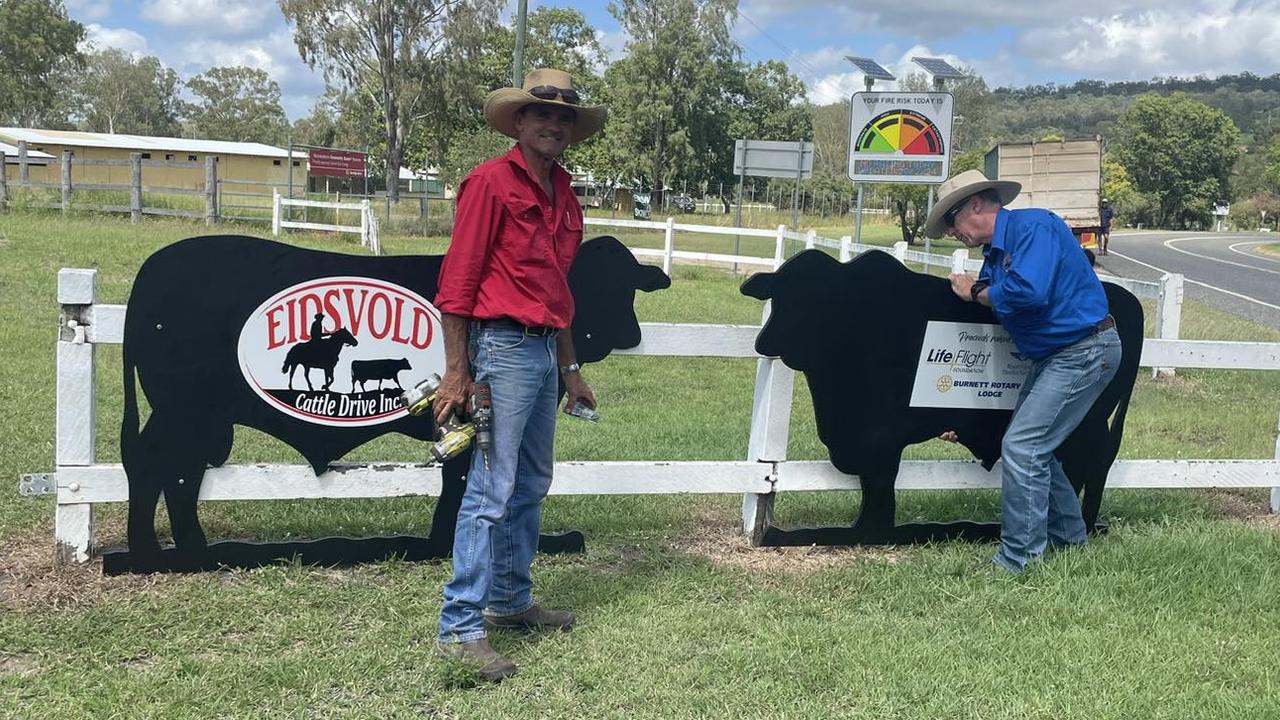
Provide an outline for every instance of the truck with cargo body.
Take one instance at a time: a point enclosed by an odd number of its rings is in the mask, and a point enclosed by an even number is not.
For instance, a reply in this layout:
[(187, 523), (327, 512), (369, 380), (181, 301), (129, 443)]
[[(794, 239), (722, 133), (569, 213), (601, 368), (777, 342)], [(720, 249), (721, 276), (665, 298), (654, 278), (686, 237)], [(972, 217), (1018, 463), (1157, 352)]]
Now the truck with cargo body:
[(1017, 181), (1021, 184), (1021, 192), (1007, 207), (1011, 209), (1034, 207), (1048, 209), (1062, 218), (1083, 245), (1093, 245), (1101, 228), (1100, 206), (1102, 182), (1102, 144), (1099, 136), (1090, 138), (1042, 141), (1025, 143), (1001, 143), (985, 155), (984, 173), (989, 179)]

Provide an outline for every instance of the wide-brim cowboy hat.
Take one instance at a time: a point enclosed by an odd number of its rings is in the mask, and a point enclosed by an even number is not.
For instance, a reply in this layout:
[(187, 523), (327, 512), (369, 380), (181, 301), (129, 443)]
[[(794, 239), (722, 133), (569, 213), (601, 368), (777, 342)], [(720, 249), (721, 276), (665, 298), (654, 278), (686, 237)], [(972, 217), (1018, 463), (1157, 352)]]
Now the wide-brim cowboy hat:
[(974, 194), (990, 189), (996, 189), (1002, 205), (1006, 205), (1017, 197), (1021, 189), (1020, 183), (1013, 181), (990, 180), (981, 172), (975, 169), (965, 171), (943, 182), (938, 189), (938, 198), (928, 215), (925, 226), (925, 233), (927, 237), (936, 239), (942, 237), (949, 228), (943, 217), (957, 205)]
[[(527, 75), (521, 88), (501, 88), (490, 93), (484, 102), (484, 117), (489, 126), (501, 133), (513, 138), (518, 138), (515, 119), (517, 111), (530, 104), (563, 107), (573, 110), (577, 115), (570, 136), (570, 144), (579, 142), (598, 132), (603, 126), (607, 117), (607, 110), (602, 106), (586, 106), (577, 104), (578, 92), (574, 86), (572, 76), (563, 71), (554, 69), (537, 69)], [(535, 92), (544, 97), (535, 96)]]

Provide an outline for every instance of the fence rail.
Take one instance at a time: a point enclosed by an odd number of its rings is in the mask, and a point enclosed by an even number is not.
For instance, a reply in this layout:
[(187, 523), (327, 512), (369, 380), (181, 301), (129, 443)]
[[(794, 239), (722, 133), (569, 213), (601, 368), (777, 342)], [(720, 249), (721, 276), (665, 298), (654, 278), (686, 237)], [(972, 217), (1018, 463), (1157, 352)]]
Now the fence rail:
[[(381, 255), (377, 218), (373, 215), (370, 202), (366, 200), (356, 203), (347, 203), (316, 201), (287, 198), (280, 195), (276, 189), (273, 193), (272, 216), (273, 235), (279, 236), (282, 229), (289, 228), (306, 229), (322, 231), (359, 233), (361, 237), (361, 243), (376, 255)], [(303, 221), (294, 221), (285, 217), (284, 212), (293, 206), (355, 211), (359, 212), (360, 226), (348, 226), (337, 224), (314, 223)]]
[[(30, 180), (25, 142), (19, 142), (19, 179), (14, 187), (41, 190), (60, 190), (61, 203), (33, 202), (29, 206), (41, 208), (59, 209), (64, 213), (79, 209), (102, 212), (129, 213), (133, 222), (139, 222), (144, 214), (203, 219), (208, 225), (218, 220), (217, 193), (217, 165), (213, 156), (207, 156), (204, 163), (144, 159), (141, 152), (131, 153), (129, 160), (93, 159), (76, 159), (71, 151), (62, 151), (60, 182), (40, 182)], [(202, 188), (185, 188), (143, 184), (144, 168), (168, 168), (197, 169), (203, 166), (206, 170)], [(89, 167), (130, 167), (130, 183), (74, 183), (72, 170), (74, 166)], [(153, 207), (143, 205), (146, 193), (154, 194), (204, 197), (204, 211)], [(129, 193), (129, 205), (74, 200), (76, 192), (110, 192)], [(3, 172), (4, 154), (0, 152), (0, 212), (4, 211), (9, 199), (9, 186)]]
[[(742, 529), (754, 537), (771, 521), (773, 500), (779, 492), (858, 489), (858, 479), (838, 472), (828, 462), (787, 460), (794, 373), (775, 358), (760, 357), (754, 352), (755, 326), (644, 323), (641, 345), (617, 354), (647, 356), (756, 358), (757, 366), (747, 459), (738, 461), (576, 462), (556, 463), (554, 494), (743, 493)], [(95, 503), (127, 501), (127, 481), (120, 464), (95, 464), (96, 345), (122, 343), (126, 306), (96, 303), (96, 270), (63, 269), (59, 274), (58, 301), (62, 309), (57, 347), (55, 508), (57, 556), (64, 561), (86, 561), (93, 547)], [(306, 465), (233, 465), (208, 470), (201, 488), (201, 500), (385, 497), (440, 495), (440, 469), (412, 463), (336, 464), (317, 477)], [(1280, 439), (1273, 460), (1122, 460), (1114, 464), (1108, 482), (1111, 487), (1154, 488), (1272, 487), (1272, 511), (1280, 511)], [(1168, 364), (1183, 367), (1280, 370), (1280, 343), (1250, 343), (1150, 340), (1144, 346), (1141, 364)], [(984, 472), (976, 462), (903, 462), (896, 486), (902, 490), (998, 487), (999, 474)]]

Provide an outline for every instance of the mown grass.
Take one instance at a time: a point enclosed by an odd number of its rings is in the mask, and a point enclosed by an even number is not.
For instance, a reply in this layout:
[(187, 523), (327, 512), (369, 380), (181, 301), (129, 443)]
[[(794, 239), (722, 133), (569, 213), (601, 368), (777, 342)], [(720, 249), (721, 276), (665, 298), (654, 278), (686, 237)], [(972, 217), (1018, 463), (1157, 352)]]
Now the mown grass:
[[(1109, 492), (1103, 511), (1112, 529), (1083, 552), (1060, 553), (1023, 578), (1002, 577), (985, 568), (991, 546), (958, 544), (887, 550), (751, 550), (736, 534), (739, 496), (549, 498), (543, 525), (587, 532), (586, 554), (537, 559), (539, 598), (579, 612), (580, 625), (571, 635), (494, 638), (520, 665), (522, 674), (498, 687), (471, 687), (473, 679), (436, 660), (432, 644), (447, 564), (391, 562), (339, 572), (285, 565), (254, 571), (140, 579), (100, 578), (97, 567), (50, 569), (52, 501), (18, 497), (9, 487), (0, 500), (0, 718), (374, 718), (461, 717), (1247, 718), (1280, 716), (1280, 635), (1280, 544), (1273, 525), (1238, 521), (1265, 508), (1263, 492)], [(208, 231), (202, 224), (149, 220), (137, 226), (111, 218), (14, 213), (0, 217), (0, 401), (4, 408), (0, 479), (52, 468), (56, 270), (62, 267), (98, 267), (100, 301), (123, 304), (140, 261), (167, 242)], [(560, 459), (735, 459), (745, 457), (753, 361), (614, 357), (586, 371), (601, 400), (602, 424), (562, 422), (556, 443)], [(1122, 454), (1127, 457), (1272, 457), (1280, 373), (1181, 370), (1175, 382), (1138, 381)], [(200, 512), (211, 538), (268, 538), (426, 532), (431, 499), (206, 503)], [(757, 323), (760, 303), (737, 293), (741, 278), (710, 267), (677, 266), (671, 290), (636, 297), (642, 321)], [(903, 492), (898, 519), (995, 518), (999, 508), (995, 492)], [(104, 347), (98, 364), (98, 460), (115, 461), (120, 412), (119, 349)], [(778, 500), (779, 521), (789, 524), (849, 523), (858, 510), (855, 493), (797, 493)], [(1183, 337), (1280, 341), (1280, 334), (1188, 303), (1182, 321)], [(790, 457), (823, 459), (803, 378), (797, 380)], [(238, 429), (234, 461), (298, 461), (295, 451), (257, 432)], [(423, 445), (390, 436), (355, 451), (351, 459), (421, 459)], [(388, 253), (441, 253), (446, 240), (387, 236)], [(99, 538), (108, 543), (123, 542), (123, 505), (99, 513)], [(291, 243), (344, 252), (362, 252), (354, 239), (293, 235)], [(910, 458), (960, 457), (952, 446), (934, 441), (907, 449)], [(263, 235), (258, 225), (215, 229)]]

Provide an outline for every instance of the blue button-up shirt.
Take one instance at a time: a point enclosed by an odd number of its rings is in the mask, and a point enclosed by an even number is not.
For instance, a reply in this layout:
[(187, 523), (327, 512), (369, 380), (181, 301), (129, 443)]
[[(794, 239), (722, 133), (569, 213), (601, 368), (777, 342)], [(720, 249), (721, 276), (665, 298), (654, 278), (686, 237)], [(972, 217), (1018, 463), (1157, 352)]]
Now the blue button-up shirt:
[(1075, 237), (1061, 218), (1044, 209), (999, 210), (991, 243), (983, 247), (984, 264), (978, 278), (989, 283), (988, 297), (997, 317), (1022, 353), (1034, 360), (1042, 359), (1088, 335), (1108, 314), (1108, 303), (1102, 286)]

